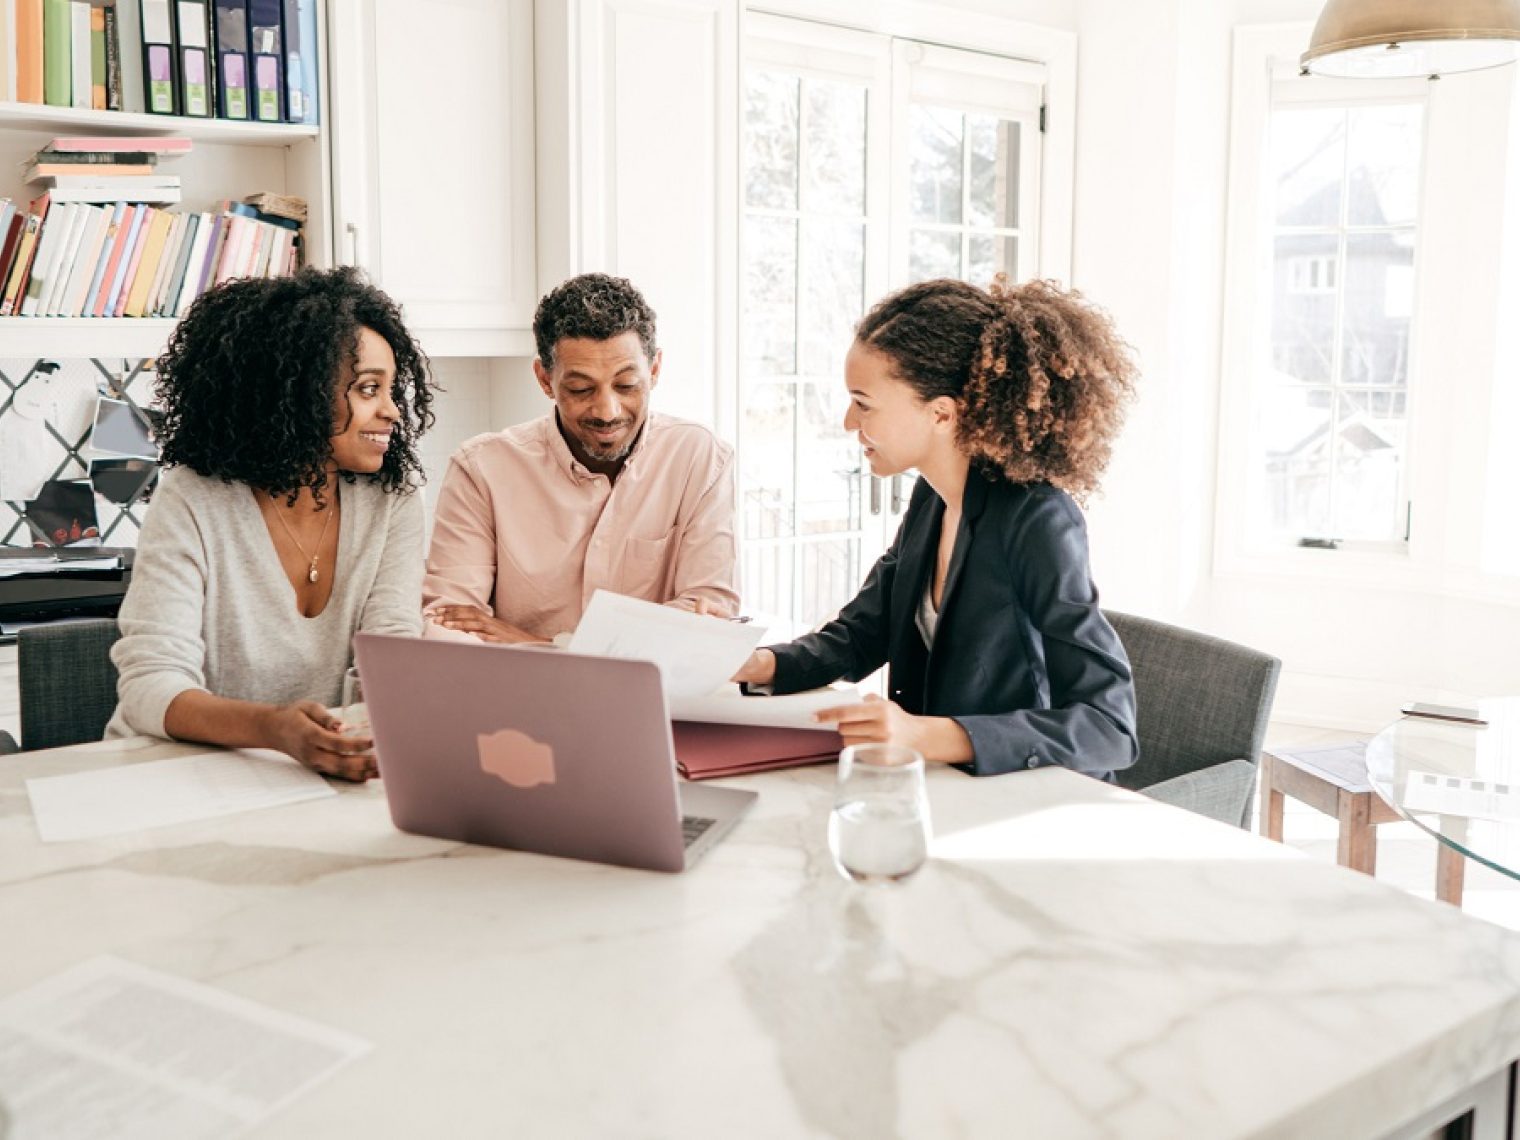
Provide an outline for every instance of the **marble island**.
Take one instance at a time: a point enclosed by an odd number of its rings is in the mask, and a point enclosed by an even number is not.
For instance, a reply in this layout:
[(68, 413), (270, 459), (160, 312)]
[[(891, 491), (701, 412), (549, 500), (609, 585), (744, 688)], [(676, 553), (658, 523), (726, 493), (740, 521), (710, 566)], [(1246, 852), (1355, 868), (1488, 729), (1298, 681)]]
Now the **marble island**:
[(189, 753), (184, 747), (131, 740), (15, 757), (0, 765), (0, 997), (102, 953), (214, 987), (366, 1039), (374, 1049), (266, 1121), (259, 1137), (347, 1136), (1328, 1137), (1411, 1136), (1474, 1102), (1504, 1122), (1508, 1066), (1520, 1055), (1520, 937), (1241, 832), (1058, 769), (979, 781), (950, 770), (930, 774), (935, 836), (930, 865), (902, 888), (872, 891), (839, 879), (824, 845), (833, 769), (804, 769), (731, 781), (761, 792), (753, 812), (691, 872), (672, 877), (405, 836), (391, 827), (380, 785), (342, 788), (337, 797), (105, 840), (40, 844), (23, 784), (26, 778)]

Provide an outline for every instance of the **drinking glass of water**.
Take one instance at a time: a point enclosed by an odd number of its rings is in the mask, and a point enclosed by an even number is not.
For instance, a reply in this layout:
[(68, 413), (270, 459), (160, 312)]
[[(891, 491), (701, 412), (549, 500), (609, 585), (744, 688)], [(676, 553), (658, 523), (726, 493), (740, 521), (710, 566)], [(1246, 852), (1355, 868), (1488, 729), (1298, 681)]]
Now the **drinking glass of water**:
[(340, 716), (343, 723), (343, 733), (347, 736), (370, 736), (370, 724), (364, 697), (362, 682), (357, 667), (349, 667), (344, 674), (342, 689), (342, 703)]
[(829, 846), (836, 866), (843, 876), (855, 881), (879, 886), (903, 881), (919, 869), (926, 860), (930, 826), (923, 757), (913, 749), (888, 743), (847, 746), (840, 755), (834, 805), (829, 824)]

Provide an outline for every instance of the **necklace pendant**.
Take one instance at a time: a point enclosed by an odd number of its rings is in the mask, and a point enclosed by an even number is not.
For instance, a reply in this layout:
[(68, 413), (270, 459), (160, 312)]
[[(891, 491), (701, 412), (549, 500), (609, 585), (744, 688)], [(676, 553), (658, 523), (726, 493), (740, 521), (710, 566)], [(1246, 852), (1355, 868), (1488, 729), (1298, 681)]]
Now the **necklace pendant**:
[(307, 577), (308, 582), (315, 584), (319, 577), (315, 559), (309, 569)]

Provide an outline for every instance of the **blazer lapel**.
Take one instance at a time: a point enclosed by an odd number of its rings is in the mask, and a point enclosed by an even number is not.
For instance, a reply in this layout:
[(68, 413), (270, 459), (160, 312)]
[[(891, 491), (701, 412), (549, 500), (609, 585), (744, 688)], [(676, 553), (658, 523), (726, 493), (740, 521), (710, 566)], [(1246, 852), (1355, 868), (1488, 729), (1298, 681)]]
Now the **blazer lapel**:
[[(984, 476), (973, 466), (968, 473), (962, 501), (962, 517), (953, 548), (939, 611), (941, 621), (951, 605), (955, 590), (965, 564), (976, 525), (986, 505), (988, 490), (988, 483)], [(942, 515), (944, 505), (941, 501), (940, 510)]]
[(912, 524), (903, 536), (891, 597), (890, 629), (894, 637), (908, 633), (917, 638), (914, 613), (932, 571), (935, 546), (944, 509), (944, 502), (932, 494), (925, 509), (917, 519), (909, 515)]

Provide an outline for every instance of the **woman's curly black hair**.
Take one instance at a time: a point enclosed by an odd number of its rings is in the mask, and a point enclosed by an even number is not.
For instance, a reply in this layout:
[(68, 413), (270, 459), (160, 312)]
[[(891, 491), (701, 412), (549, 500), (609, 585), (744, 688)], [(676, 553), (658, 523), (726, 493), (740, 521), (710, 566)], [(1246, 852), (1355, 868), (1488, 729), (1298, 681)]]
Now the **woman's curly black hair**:
[(982, 467), (1017, 483), (1048, 482), (1081, 500), (1097, 489), (1135, 389), (1137, 372), (1129, 351), (1107, 315), (1076, 292), (1044, 279), (1013, 285), (1001, 273), (988, 290), (948, 278), (927, 281), (904, 288), (882, 300), (857, 324), (856, 339), (890, 358), (894, 373), (926, 401), (946, 395), (959, 406), (958, 439), (962, 448)]
[(262, 491), (294, 497), (305, 486), (320, 500), (327, 481), (336, 406), (357, 358), (360, 328), (370, 328), (388, 343), (397, 363), (393, 394), (399, 417), (380, 471), (372, 476), (387, 492), (410, 493), (424, 477), (415, 442), (433, 423), (433, 390), (427, 358), (405, 327), (397, 304), (350, 266), (321, 271), (308, 266), (289, 278), (232, 280), (201, 295), (178, 324), (156, 366), (161, 416), (157, 433), (165, 465), (183, 465), (204, 476), (242, 482)]

